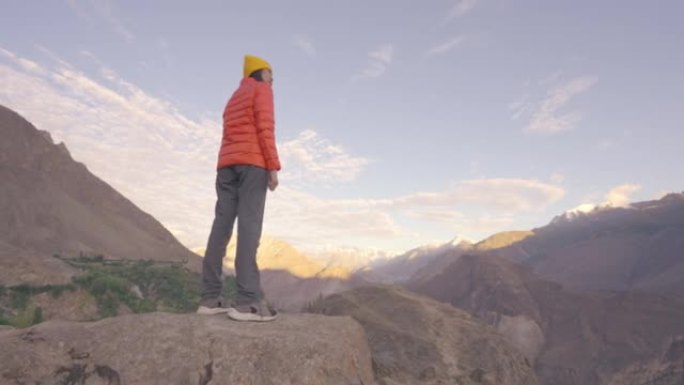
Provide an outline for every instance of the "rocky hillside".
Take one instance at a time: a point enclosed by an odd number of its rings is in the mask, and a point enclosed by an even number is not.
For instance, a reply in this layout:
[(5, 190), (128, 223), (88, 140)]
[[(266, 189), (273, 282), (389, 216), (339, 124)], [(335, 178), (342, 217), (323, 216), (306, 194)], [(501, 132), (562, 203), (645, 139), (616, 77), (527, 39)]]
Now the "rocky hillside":
[(602, 385), (613, 375), (638, 362), (659, 356), (664, 345), (674, 336), (684, 334), (684, 298), (645, 293), (606, 293), (576, 292), (565, 290), (560, 284), (544, 280), (536, 276), (529, 267), (517, 264), (498, 257), (483, 255), (467, 255), (461, 257), (440, 274), (430, 279), (413, 281), (407, 285), (410, 289), (467, 311), (496, 328), (533, 363), (541, 383), (552, 385)]
[(350, 315), (364, 327), (369, 341), (377, 381), (381, 384), (450, 384), (473, 385), (477, 384), (498, 385), (535, 385), (537, 381), (529, 362), (493, 329), (481, 323), (464, 312), (454, 308), (394, 287), (363, 287), (346, 292), (332, 295), (311, 306), (308, 311), (330, 315)]
[(106, 183), (94, 175), (82, 164), (74, 161), (63, 143), (55, 145), (47, 132), (38, 130), (22, 117), (7, 108), (0, 106), (0, 180), (0, 260), (2, 284), (11, 284), (20, 276), (19, 281), (40, 284), (68, 281), (73, 274), (71, 270), (56, 266), (51, 258), (54, 253), (70, 256), (83, 252), (101, 254), (114, 258), (125, 258), (188, 262), (191, 267), (198, 269), (200, 259), (177, 241), (156, 219), (141, 210)]
[(318, 315), (287, 315), (272, 324), (252, 324), (231, 322), (222, 316), (178, 315), (152, 313), (144, 315), (131, 315), (112, 318), (92, 323), (83, 323), (51, 321), (28, 329), (0, 329), (0, 382), (4, 384), (110, 384), (145, 385), (155, 384), (186, 385), (190, 384), (211, 385), (218, 384), (367, 385), (374, 384), (370, 353), (365, 334), (361, 326), (349, 317), (326, 317)]
[(679, 337), (674, 339), (667, 347), (661, 356), (649, 361), (641, 362), (632, 365), (615, 375), (606, 385), (641, 385), (645, 384), (662, 385), (680, 385), (684, 384), (684, 337)]

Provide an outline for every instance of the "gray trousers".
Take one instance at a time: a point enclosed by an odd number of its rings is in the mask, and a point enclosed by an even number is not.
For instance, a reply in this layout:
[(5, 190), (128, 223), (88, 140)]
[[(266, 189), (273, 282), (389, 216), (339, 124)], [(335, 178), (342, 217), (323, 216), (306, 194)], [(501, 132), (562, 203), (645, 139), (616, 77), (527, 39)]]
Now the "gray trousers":
[(260, 167), (249, 165), (236, 165), (218, 170), (216, 181), (217, 200), (212, 228), (203, 262), (202, 283), (202, 300), (213, 300), (221, 295), (223, 283), (222, 276), (222, 267), (227, 245), (231, 237), (236, 217), (238, 223), (237, 246), (235, 262), (235, 269), (237, 289), (237, 305), (249, 304), (260, 300), (263, 296), (260, 281), (260, 275), (256, 259), (256, 255), (261, 235), (268, 180), (268, 171)]

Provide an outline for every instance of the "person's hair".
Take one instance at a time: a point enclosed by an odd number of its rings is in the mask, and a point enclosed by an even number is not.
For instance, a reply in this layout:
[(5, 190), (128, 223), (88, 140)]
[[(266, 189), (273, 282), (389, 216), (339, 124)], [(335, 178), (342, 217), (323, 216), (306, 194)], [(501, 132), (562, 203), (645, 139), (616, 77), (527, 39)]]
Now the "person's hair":
[(262, 73), (263, 69), (259, 69), (251, 73), (249, 77), (253, 78), (258, 81), (262, 82), (264, 81)]

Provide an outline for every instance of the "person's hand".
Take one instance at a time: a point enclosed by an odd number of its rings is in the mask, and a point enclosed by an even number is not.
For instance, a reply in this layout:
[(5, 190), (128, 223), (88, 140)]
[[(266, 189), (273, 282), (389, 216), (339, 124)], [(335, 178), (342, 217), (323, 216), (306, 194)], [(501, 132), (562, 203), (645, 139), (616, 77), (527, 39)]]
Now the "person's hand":
[(273, 170), (269, 172), (268, 187), (270, 191), (274, 191), (277, 187), (279, 183), (278, 178), (278, 172), (277, 170)]

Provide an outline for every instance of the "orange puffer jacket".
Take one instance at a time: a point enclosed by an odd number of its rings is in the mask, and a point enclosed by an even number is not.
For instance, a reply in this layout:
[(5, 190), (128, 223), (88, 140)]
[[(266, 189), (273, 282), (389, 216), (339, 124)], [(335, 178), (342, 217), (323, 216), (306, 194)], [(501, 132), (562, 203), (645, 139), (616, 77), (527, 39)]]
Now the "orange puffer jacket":
[(244, 78), (241, 83), (228, 102), (223, 113), (223, 137), (218, 158), (218, 168), (241, 164), (255, 165), (270, 170), (280, 170), (281, 167), (275, 142), (274, 127), (274, 112), (272, 87), (267, 83), (258, 81), (252, 78)]

